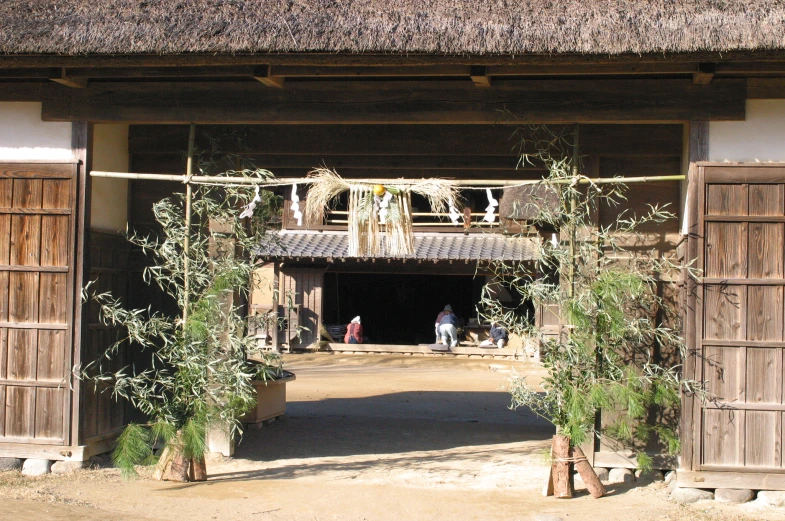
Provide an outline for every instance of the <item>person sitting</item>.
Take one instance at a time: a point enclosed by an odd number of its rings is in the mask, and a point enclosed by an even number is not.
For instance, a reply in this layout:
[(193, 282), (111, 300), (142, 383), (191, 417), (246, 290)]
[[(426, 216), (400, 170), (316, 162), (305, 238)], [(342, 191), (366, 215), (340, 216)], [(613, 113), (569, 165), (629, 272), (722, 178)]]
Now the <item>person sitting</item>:
[(438, 314), (435, 321), (435, 331), (436, 339), (435, 343), (439, 344), (441, 337), (440, 329), (440, 324), (442, 319), (447, 312), (452, 312), (451, 305), (447, 304), (444, 308), (443, 311)]
[(496, 322), (493, 322), (489, 334), (489, 338), (483, 341), (480, 345), (480, 347), (486, 347), (495, 346), (500, 349), (506, 346), (509, 340), (508, 332), (501, 325)]
[(459, 323), (458, 317), (450, 310), (445, 310), (443, 315), (439, 323), (439, 330), (443, 344), (447, 344), (449, 336), (449, 346), (452, 348), (456, 347), (458, 343), (458, 334), (457, 330)]
[(360, 316), (356, 316), (347, 327), (346, 333), (344, 337), (344, 343), (351, 344), (358, 344), (363, 343), (363, 331)]

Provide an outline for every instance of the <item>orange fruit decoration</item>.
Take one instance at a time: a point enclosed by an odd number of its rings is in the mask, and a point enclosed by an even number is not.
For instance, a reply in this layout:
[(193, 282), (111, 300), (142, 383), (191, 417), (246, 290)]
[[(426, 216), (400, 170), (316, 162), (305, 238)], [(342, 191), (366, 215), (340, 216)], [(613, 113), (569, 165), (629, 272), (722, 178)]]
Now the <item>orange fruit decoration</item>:
[(373, 193), (377, 196), (381, 197), (386, 191), (385, 187), (382, 185), (378, 184), (373, 186)]

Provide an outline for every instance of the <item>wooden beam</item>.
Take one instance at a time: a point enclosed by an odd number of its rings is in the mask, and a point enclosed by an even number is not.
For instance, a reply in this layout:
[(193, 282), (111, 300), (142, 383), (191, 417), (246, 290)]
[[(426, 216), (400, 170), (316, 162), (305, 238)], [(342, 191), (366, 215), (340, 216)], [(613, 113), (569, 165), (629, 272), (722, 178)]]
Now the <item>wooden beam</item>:
[[(738, 471), (729, 470), (724, 472), (712, 471), (677, 471), (676, 486), (687, 488), (702, 488), (706, 489), (727, 488), (761, 490), (785, 490), (785, 473), (769, 472), (743, 472), (743, 467), (739, 467)], [(772, 471), (777, 470), (772, 467)]]
[[(334, 157), (351, 156), (368, 165), (399, 161), (423, 161), (425, 165), (448, 165), (463, 168), (474, 162), (517, 161), (519, 137), (515, 127), (500, 125), (326, 125), (282, 125), (232, 126), (219, 130), (225, 132), (236, 130), (243, 142), (243, 150), (230, 148), (230, 144), (223, 145), (225, 149), (235, 152), (245, 151), (253, 157), (266, 155), (303, 156), (331, 161)], [(606, 157), (682, 157), (683, 124), (634, 125), (600, 124), (581, 126), (581, 147), (584, 154)], [(132, 125), (129, 130), (129, 153), (135, 156), (153, 154), (179, 154), (187, 141), (188, 125)], [(197, 148), (206, 149), (210, 146), (204, 133), (197, 132)], [(292, 163), (301, 159), (291, 158)]]
[[(629, 64), (638, 66), (648, 64), (679, 64), (718, 61), (718, 53), (707, 51), (688, 53), (662, 53), (611, 55), (552, 53), (538, 53), (510, 55), (470, 55), (379, 53), (246, 53), (221, 54), (209, 53), (169, 54), (85, 55), (0, 55), (0, 68), (45, 67), (160, 67), (239, 65), (281, 65), (358, 66), (381, 65), (391, 66), (434, 65), (524, 65)], [(732, 51), (722, 53), (722, 63), (743, 62), (785, 62), (785, 51), (774, 50)]]
[(693, 84), (698, 85), (706, 85), (710, 84), (715, 75), (716, 67), (714, 63), (700, 63), (697, 71), (693, 73)]
[(263, 65), (254, 68), (252, 76), (258, 81), (269, 87), (276, 88), (283, 88), (285, 78), (278, 76), (273, 76), (271, 73), (271, 67), (268, 65)]
[(285, 89), (272, 89), (261, 91), (246, 83), (118, 83), (97, 84), (89, 89), (75, 89), (60, 96), (44, 100), (42, 115), (46, 121), (88, 120), (96, 122), (181, 123), (192, 122), (211, 124), (223, 123), (348, 124), (424, 124), (445, 123), (480, 124), (519, 123), (510, 113), (531, 123), (542, 122), (558, 123), (624, 121), (743, 120), (745, 115), (745, 80), (717, 80), (708, 85), (694, 86), (690, 80), (539, 80), (525, 81), (505, 80), (496, 82), (493, 89), (477, 89), (447, 82), (302, 82)]
[(64, 67), (58, 75), (48, 78), (52, 81), (71, 88), (76, 88), (83, 89), (87, 87), (88, 82), (87, 78), (81, 77), (76, 77), (68, 76)]
[(486, 88), (491, 87), (491, 81), (489, 77), (485, 66), (472, 66), (470, 72), (470, 77), (475, 87)]
[(746, 80), (747, 82), (747, 99), (785, 99), (785, 78), (750, 78)]

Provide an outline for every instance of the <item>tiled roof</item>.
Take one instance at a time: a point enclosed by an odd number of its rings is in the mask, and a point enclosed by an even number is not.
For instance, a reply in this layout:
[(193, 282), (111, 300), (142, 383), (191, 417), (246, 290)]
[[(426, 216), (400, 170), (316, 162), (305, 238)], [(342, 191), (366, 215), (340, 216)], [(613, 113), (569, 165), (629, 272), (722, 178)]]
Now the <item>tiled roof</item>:
[[(515, 237), (506, 237), (500, 234), (421, 233), (414, 233), (415, 254), (405, 257), (409, 259), (447, 260), (487, 260), (520, 261), (533, 260), (537, 258), (538, 247), (534, 239)], [(270, 236), (271, 240), (259, 245), (256, 254), (263, 257), (295, 258), (299, 257), (322, 258), (338, 258), (347, 257), (348, 237), (347, 232), (323, 231), (295, 231), (285, 230)], [(386, 258), (384, 239), (379, 257)]]

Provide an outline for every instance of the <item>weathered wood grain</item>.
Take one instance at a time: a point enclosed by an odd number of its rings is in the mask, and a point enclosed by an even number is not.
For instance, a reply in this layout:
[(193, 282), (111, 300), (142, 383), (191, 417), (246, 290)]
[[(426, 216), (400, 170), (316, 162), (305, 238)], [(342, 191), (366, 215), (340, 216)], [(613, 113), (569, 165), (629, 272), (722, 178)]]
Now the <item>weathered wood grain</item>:
[(764, 341), (781, 341), (783, 337), (783, 288), (772, 286), (748, 286), (747, 291), (747, 308), (746, 312), (747, 340)]
[(782, 363), (783, 353), (782, 349), (770, 348), (746, 348), (746, 371), (746, 390), (745, 395), (747, 403), (782, 403)]
[(63, 400), (67, 388), (37, 388), (35, 391), (35, 420), (34, 437), (37, 439), (45, 439), (63, 441), (64, 425), (64, 420), (63, 416), (64, 412)]
[(744, 465), (752, 467), (781, 467), (782, 420), (780, 412), (766, 411), (746, 411), (745, 416), (745, 444)]
[(747, 223), (706, 223), (706, 262), (705, 277), (724, 278), (728, 277), (739, 278), (747, 276)]
[[(783, 278), (785, 274), (783, 270), (783, 261), (785, 238), (785, 224), (773, 223), (748, 223), (749, 238), (748, 261), (748, 278)], [(727, 224), (717, 224), (717, 226), (727, 226)]]
[(733, 347), (705, 347), (703, 361), (703, 373), (707, 389), (719, 400), (730, 403), (738, 401), (742, 398), (744, 391), (740, 365), (740, 349)]
[(704, 410), (703, 427), (703, 463), (708, 465), (743, 466), (744, 448), (742, 443), (744, 430), (744, 418), (747, 411)]
[(742, 311), (745, 306), (742, 293), (745, 287), (713, 285), (704, 287), (704, 316), (702, 321), (704, 325), (704, 338), (709, 339), (743, 339), (742, 332)]
[(21, 265), (28, 265), (36, 266), (40, 264), (40, 251), (41, 219), (41, 215), (11, 215), (11, 222), (10, 247), (10, 264)]
[(65, 331), (59, 330), (43, 330), (38, 332), (37, 374), (35, 379), (40, 382), (62, 382), (67, 375), (66, 362), (67, 357), (66, 348), (67, 344)]
[(6, 386), (6, 403), (5, 436), (24, 439), (34, 439), (35, 409), (34, 396), (35, 392), (35, 388), (12, 386)]
[(36, 272), (11, 272), (9, 275), (9, 286), (10, 284), (8, 311), (8, 318), (10, 322), (38, 322), (38, 305), (39, 283), (39, 274)]

